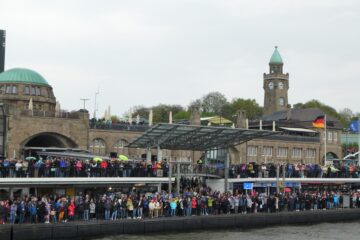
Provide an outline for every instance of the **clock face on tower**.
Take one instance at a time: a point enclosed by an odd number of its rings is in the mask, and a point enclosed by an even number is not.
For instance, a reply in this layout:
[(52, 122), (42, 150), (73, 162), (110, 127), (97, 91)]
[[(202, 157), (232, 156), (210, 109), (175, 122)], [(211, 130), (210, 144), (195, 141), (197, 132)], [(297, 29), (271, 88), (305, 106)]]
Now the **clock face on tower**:
[(273, 82), (269, 82), (268, 86), (270, 90), (274, 88), (274, 86)]
[(284, 85), (283, 82), (280, 81), (278, 85), (279, 89), (283, 89)]

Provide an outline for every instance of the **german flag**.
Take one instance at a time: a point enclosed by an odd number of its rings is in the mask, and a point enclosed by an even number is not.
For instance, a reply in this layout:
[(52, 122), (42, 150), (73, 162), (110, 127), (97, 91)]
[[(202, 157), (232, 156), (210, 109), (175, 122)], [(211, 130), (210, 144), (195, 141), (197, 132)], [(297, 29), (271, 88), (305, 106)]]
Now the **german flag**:
[(325, 126), (325, 120), (324, 116), (320, 116), (316, 118), (312, 123), (313, 127), (320, 128), (324, 128)]

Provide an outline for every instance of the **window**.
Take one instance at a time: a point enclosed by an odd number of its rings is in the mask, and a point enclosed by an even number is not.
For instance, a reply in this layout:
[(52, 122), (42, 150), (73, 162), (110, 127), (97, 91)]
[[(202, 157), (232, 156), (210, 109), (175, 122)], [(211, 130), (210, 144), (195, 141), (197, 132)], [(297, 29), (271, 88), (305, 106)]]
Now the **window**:
[(338, 140), (338, 133), (337, 132), (333, 132), (333, 140), (336, 144)]
[(105, 155), (106, 151), (106, 145), (104, 140), (99, 138), (95, 138), (92, 142), (91, 140), (90, 147), (90, 151), (94, 154)]
[(40, 96), (40, 88), (38, 87), (36, 87), (35, 90), (37, 96)]
[(11, 86), (6, 86), (6, 94), (11, 94), (12, 90)]
[(262, 156), (272, 156), (272, 152), (273, 148), (272, 147), (264, 146), (262, 150)]
[(17, 87), (16, 86), (12, 86), (12, 94), (17, 94)]
[(0, 94), (4, 94), (5, 92), (5, 87), (6, 86), (2, 85), (0, 87)]
[(248, 146), (247, 149), (247, 156), (257, 156), (257, 146)]
[(316, 154), (316, 149), (306, 149), (305, 154), (305, 158), (310, 158), (314, 159)]
[(292, 151), (292, 157), (295, 158), (301, 158), (301, 150), (303, 149), (299, 148), (293, 148)]
[(288, 153), (288, 148), (284, 147), (279, 147), (277, 152), (277, 156), (280, 157), (287, 157)]
[(328, 139), (328, 142), (332, 142), (332, 133), (333, 132), (329, 131), (327, 133), (328, 137), (327, 135)]
[(282, 98), (279, 98), (279, 104), (280, 106), (284, 106), (285, 102), (284, 104), (284, 98), (280, 97)]
[(36, 92), (35, 87), (31, 87), (31, 95), (36, 95)]
[(113, 146), (113, 152), (117, 152), (118, 153), (122, 152), (123, 148), (127, 145), (128, 142), (126, 140), (122, 139), (118, 140)]
[(25, 96), (26, 95), (30, 95), (30, 90), (29, 86), (25, 86), (24, 91)]

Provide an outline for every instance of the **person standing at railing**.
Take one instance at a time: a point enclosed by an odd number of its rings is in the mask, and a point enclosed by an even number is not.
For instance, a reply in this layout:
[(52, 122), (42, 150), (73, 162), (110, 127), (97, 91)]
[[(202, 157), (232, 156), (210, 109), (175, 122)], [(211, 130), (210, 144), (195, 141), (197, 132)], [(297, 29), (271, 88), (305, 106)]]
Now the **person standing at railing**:
[(107, 173), (107, 170), (108, 164), (106, 160), (104, 160), (100, 163), (101, 173), (101, 177), (106, 177)]
[(5, 178), (9, 176), (9, 169), (10, 163), (8, 159), (4, 159), (2, 163), (3, 171), (3, 177), (5, 177)]
[(22, 177), (23, 173), (22, 175), (22, 164), (21, 160), (18, 160), (15, 165), (15, 167), (16, 177), (18, 178)]
[(76, 177), (81, 177), (81, 173), (83, 165), (81, 161), (82, 160), (77, 160), (75, 164), (75, 167)]

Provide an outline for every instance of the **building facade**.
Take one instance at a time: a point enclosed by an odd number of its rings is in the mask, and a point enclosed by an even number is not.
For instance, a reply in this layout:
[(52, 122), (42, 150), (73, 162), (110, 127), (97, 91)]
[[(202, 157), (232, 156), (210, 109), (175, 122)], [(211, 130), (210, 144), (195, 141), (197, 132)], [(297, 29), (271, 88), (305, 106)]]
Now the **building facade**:
[[(141, 135), (150, 126), (124, 125), (111, 124), (106, 127), (91, 123), (88, 112), (84, 110), (69, 112), (63, 112), (60, 108), (50, 84), (43, 76), (32, 70), (20, 68), (16, 68), (0, 73), (0, 153), (3, 157), (12, 158), (19, 158), (31, 154), (30, 149), (51, 147), (64, 148), (78, 148), (88, 150), (97, 155), (104, 155), (108, 156), (112, 153), (123, 154), (132, 158), (143, 159), (148, 157), (148, 149), (130, 149), (125, 146)], [(264, 115), (262, 119), (245, 123), (246, 113), (240, 110), (238, 122), (247, 128), (279, 131), (279, 134), (261, 139), (255, 139), (244, 144), (238, 145), (230, 150), (232, 163), (265, 162), (284, 162), (323, 163), (325, 154), (324, 129), (317, 129), (312, 126), (312, 121), (324, 113), (318, 109), (291, 109), (288, 104), (289, 74), (283, 74), (283, 61), (276, 47), (269, 63), (269, 73), (264, 75)], [(341, 139), (342, 126), (337, 120), (329, 117), (326, 140), (327, 158), (342, 158)], [(177, 161), (197, 161), (202, 154), (197, 152), (162, 150), (160, 159), (169, 159)], [(192, 115), (191, 123), (200, 125), (200, 114), (196, 111)], [(153, 156), (157, 155), (157, 150), (151, 150)]]

